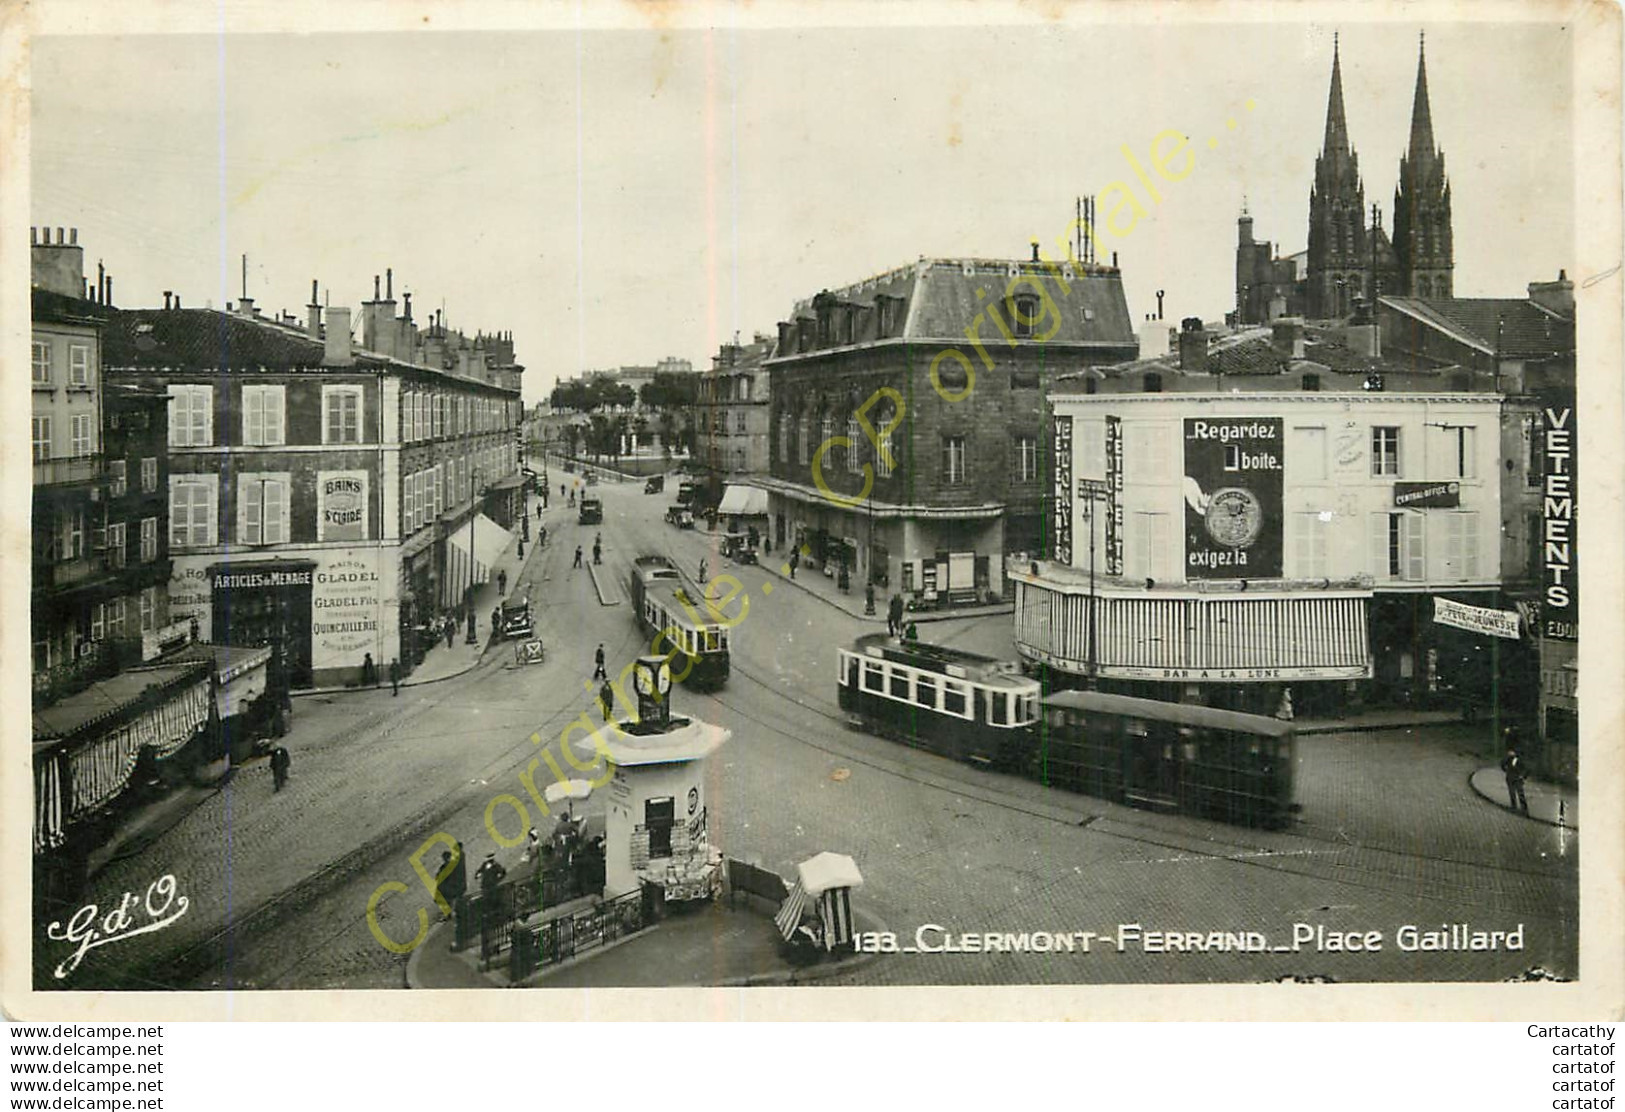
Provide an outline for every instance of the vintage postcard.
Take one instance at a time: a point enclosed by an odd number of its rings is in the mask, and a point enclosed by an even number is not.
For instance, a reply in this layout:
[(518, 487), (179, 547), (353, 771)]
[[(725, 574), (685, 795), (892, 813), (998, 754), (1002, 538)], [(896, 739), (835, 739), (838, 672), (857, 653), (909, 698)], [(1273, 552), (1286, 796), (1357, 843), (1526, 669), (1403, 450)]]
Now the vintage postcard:
[(1612, 4), (711, 4), (87, 5), (68, 1), (7, 9), (3, 276), (6, 367), (4, 653), (4, 1005), (10, 1017), (1507, 1018), (1616, 1015), (1620, 994), (1620, 12)]

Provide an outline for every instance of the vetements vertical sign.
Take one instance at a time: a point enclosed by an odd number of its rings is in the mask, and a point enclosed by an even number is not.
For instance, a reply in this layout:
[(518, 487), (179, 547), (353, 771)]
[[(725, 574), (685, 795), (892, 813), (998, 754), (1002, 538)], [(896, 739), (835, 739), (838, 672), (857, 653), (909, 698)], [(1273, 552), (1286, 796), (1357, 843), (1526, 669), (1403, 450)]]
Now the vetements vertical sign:
[(1105, 462), (1107, 490), (1107, 513), (1105, 522), (1106, 574), (1119, 577), (1123, 572), (1124, 543), (1123, 512), (1120, 496), (1123, 486), (1122, 431), (1120, 418), (1108, 415), (1105, 419)]
[(1541, 421), (1543, 462), (1541, 556), (1543, 582), (1541, 634), (1550, 639), (1577, 641), (1579, 604), (1577, 517), (1578, 476), (1576, 448), (1576, 418), (1573, 390), (1549, 392), (1543, 398)]
[(1282, 576), (1283, 480), (1282, 418), (1187, 418), (1184, 423), (1184, 491), (1186, 506), (1186, 577), (1193, 579), (1268, 579)]
[(1054, 419), (1053, 443), (1054, 447), (1053, 530), (1052, 557), (1057, 563), (1070, 564), (1072, 556), (1072, 516), (1074, 508), (1072, 494), (1072, 417), (1059, 416)]

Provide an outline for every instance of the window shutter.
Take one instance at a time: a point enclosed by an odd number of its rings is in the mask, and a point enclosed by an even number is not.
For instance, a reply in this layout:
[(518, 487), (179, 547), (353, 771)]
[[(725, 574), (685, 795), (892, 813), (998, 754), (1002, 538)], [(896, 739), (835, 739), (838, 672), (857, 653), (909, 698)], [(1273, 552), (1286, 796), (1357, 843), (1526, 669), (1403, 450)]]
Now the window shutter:
[(273, 387), (266, 390), (265, 407), (265, 443), (276, 445), (284, 444), (284, 391), (282, 387)]
[(1369, 562), (1372, 576), (1379, 581), (1390, 578), (1388, 535), (1390, 514), (1383, 512), (1370, 514), (1370, 541)]
[(261, 481), (245, 477), (239, 484), (238, 522), (237, 527), (240, 543), (254, 545), (261, 543), (261, 517), (263, 509), (261, 494)]
[(243, 390), (244, 416), (244, 439), (247, 444), (255, 445), (264, 443), (265, 421), (265, 398), (263, 389), (247, 385)]
[(1455, 515), (1460, 521), (1462, 559), (1461, 576), (1466, 579), (1476, 579), (1479, 575), (1479, 543), (1478, 514), (1474, 512), (1466, 512)]
[(188, 488), (183, 484), (172, 483), (169, 507), (169, 523), (172, 546), (185, 546), (188, 542), (188, 534), (187, 525), (189, 518)]
[(1425, 548), (1425, 516), (1415, 513), (1408, 513), (1403, 516), (1404, 526), (1404, 542), (1405, 578), (1410, 581), (1422, 581), (1426, 579)]
[(219, 506), (218, 488), (205, 483), (193, 484), (192, 494), (193, 500), (192, 522), (193, 521), (194, 544), (213, 545), (219, 532), (217, 519)]
[(273, 480), (264, 484), (264, 508), (263, 543), (270, 544), (286, 543), (286, 521), (287, 501), (285, 484), (280, 480)]
[(197, 387), (193, 394), (193, 405), (196, 436), (193, 442), (195, 446), (207, 446), (212, 444), (212, 393), (209, 387)]

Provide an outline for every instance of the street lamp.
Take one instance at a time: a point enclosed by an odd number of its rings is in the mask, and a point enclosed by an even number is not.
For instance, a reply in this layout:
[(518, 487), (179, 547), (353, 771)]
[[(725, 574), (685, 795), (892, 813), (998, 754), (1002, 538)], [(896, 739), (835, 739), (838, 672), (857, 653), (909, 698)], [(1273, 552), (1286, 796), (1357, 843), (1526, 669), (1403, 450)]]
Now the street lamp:
[(1094, 689), (1097, 684), (1098, 661), (1097, 656), (1096, 531), (1096, 517), (1095, 506), (1097, 501), (1110, 495), (1109, 480), (1079, 479), (1077, 497), (1085, 504), (1089, 530), (1089, 593), (1088, 597), (1086, 677), (1089, 688)]
[(475, 607), (474, 602), (475, 546), (475, 527), (479, 511), (480, 483), (483, 469), (476, 466), (471, 470), (471, 489), (470, 532), (468, 552), (468, 586), (465, 598), (468, 610), (466, 644), (471, 645), (477, 644)]

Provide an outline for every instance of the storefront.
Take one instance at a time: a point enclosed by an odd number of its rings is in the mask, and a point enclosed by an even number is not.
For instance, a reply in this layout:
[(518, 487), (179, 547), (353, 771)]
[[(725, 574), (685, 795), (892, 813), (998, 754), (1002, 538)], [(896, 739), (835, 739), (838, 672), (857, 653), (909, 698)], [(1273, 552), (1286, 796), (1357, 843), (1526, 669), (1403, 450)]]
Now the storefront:
[(292, 688), (323, 687), (359, 682), (367, 655), (380, 670), (399, 655), (400, 601), (399, 550), (396, 546), (356, 547), (315, 547), (289, 552), (277, 560), (222, 560), (218, 555), (176, 556), (172, 566), (172, 616), (197, 622), (199, 641), (243, 647), (271, 645), (278, 647)]

